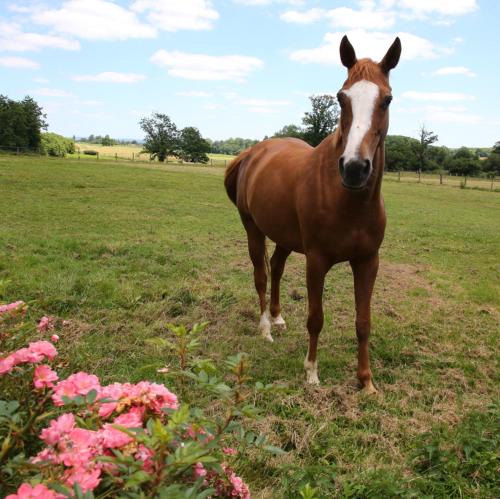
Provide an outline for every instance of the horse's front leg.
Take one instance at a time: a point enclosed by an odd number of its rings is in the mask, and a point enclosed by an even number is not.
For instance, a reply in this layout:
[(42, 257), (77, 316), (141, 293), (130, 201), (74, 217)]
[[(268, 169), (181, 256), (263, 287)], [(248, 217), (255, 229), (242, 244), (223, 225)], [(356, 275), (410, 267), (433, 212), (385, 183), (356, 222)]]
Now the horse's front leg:
[(318, 338), (323, 325), (324, 319), (322, 301), (325, 277), (331, 265), (326, 258), (319, 254), (312, 253), (306, 255), (307, 267), (306, 273), (307, 277), (308, 301), (308, 314), (307, 327), (309, 335), (309, 348), (304, 363), (308, 383), (318, 385), (319, 381), (317, 367), (317, 348)]
[(369, 394), (376, 393), (376, 390), (372, 382), (372, 375), (370, 367), (369, 350), (369, 338), (371, 326), (371, 312), (370, 308), (372, 293), (378, 270), (379, 264), (379, 257), (377, 253), (368, 259), (352, 261), (350, 263), (353, 271), (356, 309), (356, 331), (358, 342), (358, 361), (357, 376), (365, 392)]

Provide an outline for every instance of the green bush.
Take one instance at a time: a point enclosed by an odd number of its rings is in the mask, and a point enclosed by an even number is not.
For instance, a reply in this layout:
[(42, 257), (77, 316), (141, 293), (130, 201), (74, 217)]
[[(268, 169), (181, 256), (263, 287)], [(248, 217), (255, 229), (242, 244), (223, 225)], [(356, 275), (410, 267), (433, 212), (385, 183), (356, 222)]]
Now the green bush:
[(64, 157), (67, 153), (71, 154), (75, 152), (75, 144), (73, 140), (51, 132), (41, 134), (40, 151), (41, 153), (49, 156), (60, 157)]

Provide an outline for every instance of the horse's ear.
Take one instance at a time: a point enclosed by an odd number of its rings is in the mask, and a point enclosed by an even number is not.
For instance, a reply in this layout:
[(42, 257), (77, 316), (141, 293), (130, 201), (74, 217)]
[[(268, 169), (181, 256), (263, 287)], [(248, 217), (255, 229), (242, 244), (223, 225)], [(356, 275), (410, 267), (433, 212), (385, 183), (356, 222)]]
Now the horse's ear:
[(349, 69), (357, 62), (355, 51), (352, 45), (348, 39), (346, 35), (344, 35), (341, 41), (340, 48), (340, 56), (342, 64)]
[(400, 38), (396, 37), (395, 41), (393, 43), (380, 63), (379, 63), (384, 73), (388, 74), (390, 70), (396, 67), (400, 59), (401, 53), (402, 48)]

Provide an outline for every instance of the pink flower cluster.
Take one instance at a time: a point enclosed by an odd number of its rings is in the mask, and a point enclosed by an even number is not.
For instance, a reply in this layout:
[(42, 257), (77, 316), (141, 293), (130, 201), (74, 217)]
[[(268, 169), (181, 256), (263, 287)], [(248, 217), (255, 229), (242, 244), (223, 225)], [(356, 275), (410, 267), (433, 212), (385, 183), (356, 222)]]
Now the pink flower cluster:
[(48, 489), (44, 484), (39, 484), (33, 487), (29, 484), (25, 483), (20, 486), (16, 494), (13, 494), (6, 496), (6, 499), (65, 499), (65, 495), (56, 493), (55, 491)]
[(221, 466), (224, 471), (225, 475), (221, 475), (214, 471), (207, 471), (204, 467), (202, 463), (197, 463), (193, 470), (195, 479), (203, 478), (204, 485), (215, 488), (217, 497), (231, 497), (237, 499), (250, 499), (250, 492), (248, 487), (242, 479), (234, 473), (234, 472), (230, 467), (223, 463)]
[(54, 329), (55, 323), (55, 317), (43, 316), (40, 320), (37, 326), (37, 330), (40, 332), (43, 332)]
[[(32, 461), (36, 463), (44, 462), (63, 466), (64, 470), (62, 481), (67, 485), (72, 486), (77, 482), (84, 492), (93, 490), (100, 484), (102, 471), (111, 465), (96, 461), (98, 456), (112, 456), (112, 449), (122, 449), (134, 443), (134, 439), (125, 433), (113, 427), (114, 423), (128, 428), (143, 427), (144, 408), (135, 407), (128, 412), (115, 418), (112, 424), (105, 424), (98, 430), (90, 430), (77, 427), (74, 415), (70, 413), (66, 413), (51, 421), (49, 427), (41, 431), (40, 438), (48, 446), (38, 454)], [(144, 452), (135, 445), (135, 449), (128, 449), (136, 452), (139, 459), (145, 456)]]
[(23, 311), (26, 309), (25, 303), (20, 300), (9, 304), (0, 305), (0, 316), (5, 315), (15, 315), (16, 312)]
[(46, 359), (52, 360), (57, 356), (57, 351), (51, 342), (46, 341), (31, 342), (28, 347), (20, 349), (4, 358), (0, 360), (0, 375), (8, 373), (17, 365), (24, 363), (38, 363), (43, 361)]

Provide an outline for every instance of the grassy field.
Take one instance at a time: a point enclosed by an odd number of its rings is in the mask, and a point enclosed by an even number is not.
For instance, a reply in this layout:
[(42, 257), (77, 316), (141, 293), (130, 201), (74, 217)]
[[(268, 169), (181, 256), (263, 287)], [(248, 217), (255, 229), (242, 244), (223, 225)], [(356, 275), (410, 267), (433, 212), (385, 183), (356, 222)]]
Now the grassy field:
[[(95, 156), (82, 154), (84, 150), (92, 150), (99, 153), (100, 158), (104, 159), (115, 158), (132, 160), (133, 157), (136, 160), (148, 161), (150, 156), (146, 153), (141, 154), (142, 146), (133, 144), (121, 145), (105, 146), (98, 144), (80, 143), (76, 143), (76, 153), (68, 156), (71, 158), (76, 158), (80, 155), (80, 158), (96, 160)], [(207, 154), (214, 164), (220, 165), (227, 161), (228, 162), (234, 158), (234, 156), (223, 154), (214, 154)]]
[[(116, 162), (0, 157), (0, 278), (10, 281), (1, 300), (29, 300), (34, 319), (46, 313), (69, 319), (59, 344), (67, 371), (81, 369), (99, 374), (105, 382), (146, 379), (163, 381), (157, 369), (172, 360), (144, 341), (164, 333), (166, 322), (191, 324), (202, 319), (211, 322), (202, 338), (203, 354), (218, 360), (236, 352), (247, 352), (256, 380), (284, 383), (285, 392), (261, 401), (264, 418), (254, 425), (287, 452), (281, 456), (244, 456), (238, 468), (257, 498), (298, 497), (297, 490), (307, 482), (317, 489), (317, 497), (389, 498), (394, 497), (499, 497), (498, 467), (499, 411), (498, 369), (500, 224), (500, 196), (496, 193), (390, 181), (383, 186), (389, 222), (373, 304), (372, 364), (379, 395), (367, 397), (358, 392), (355, 373), (355, 341), (352, 281), (348, 265), (339, 265), (328, 274), (325, 295), (326, 320), (319, 347), (319, 373), (322, 385), (317, 388), (305, 386), (302, 363), (307, 347), (304, 257), (292, 254), (285, 270), (282, 292), (283, 313), (289, 330), (275, 336), (275, 344), (263, 343), (257, 333), (258, 309), (244, 233), (235, 209), (224, 194), (221, 168), (178, 166), (158, 166)], [(200, 403), (196, 393), (183, 391), (184, 401)]]

